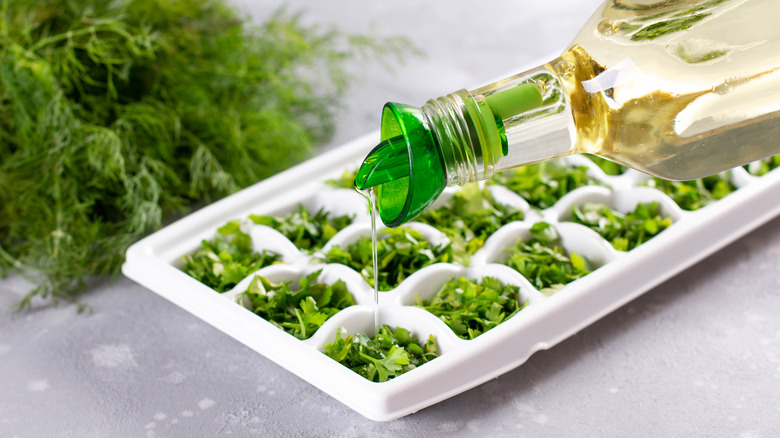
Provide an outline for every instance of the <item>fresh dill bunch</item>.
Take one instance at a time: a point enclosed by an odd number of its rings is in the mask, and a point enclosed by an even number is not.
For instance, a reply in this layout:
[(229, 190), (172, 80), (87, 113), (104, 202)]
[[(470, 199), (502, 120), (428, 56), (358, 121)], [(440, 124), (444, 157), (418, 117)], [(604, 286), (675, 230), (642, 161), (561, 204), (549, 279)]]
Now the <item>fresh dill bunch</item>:
[(349, 59), (401, 54), (410, 48), (406, 40), (368, 38), (302, 24), (299, 16), (281, 11), (255, 26), (223, 0), (4, 0), (0, 6), (0, 276), (15, 272), (38, 284), (18, 305), (23, 310), (33, 297), (73, 300), (86, 289), (85, 277), (117, 273), (129, 244), (159, 227), (171, 213), (185, 213), (193, 203), (214, 200), (260, 180), (307, 157), (312, 146), (327, 139), (334, 131), (334, 110), (351, 77), (345, 71)]

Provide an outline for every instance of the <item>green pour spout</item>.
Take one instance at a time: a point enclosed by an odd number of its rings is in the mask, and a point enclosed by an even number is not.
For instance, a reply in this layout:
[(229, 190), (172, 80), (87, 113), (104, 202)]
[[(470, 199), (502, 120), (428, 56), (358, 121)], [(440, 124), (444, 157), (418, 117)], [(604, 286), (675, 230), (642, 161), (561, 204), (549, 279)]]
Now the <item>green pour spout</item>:
[[(445, 141), (445, 147), (453, 147), (453, 139), (446, 137), (447, 129), (437, 129), (438, 137), (434, 133), (428, 121), (419, 108), (397, 103), (388, 103), (383, 107), (380, 137), (381, 141), (367, 156), (356, 174), (354, 185), (360, 191), (374, 188), (378, 212), (383, 223), (389, 227), (396, 227), (413, 219), (434, 202), (447, 186), (447, 166), (454, 168), (458, 163), (445, 163), (446, 158), (438, 141)], [(542, 104), (542, 99), (539, 87), (531, 82), (488, 95), (479, 101), (464, 90), (469, 100), (465, 105), (464, 117), (471, 120), (459, 126), (473, 126), (476, 131), (470, 138), (480, 138), (480, 143), (468, 146), (478, 149), (478, 153), (462, 154), (461, 156), (481, 157), (482, 161), (479, 165), (491, 168), (509, 152), (503, 121)]]
[(359, 171), (356, 175), (354, 184), (359, 189), (363, 190), (367, 188), (378, 186), (401, 178), (408, 177), (410, 173), (409, 158), (406, 141), (402, 134), (394, 137), (381, 141), (366, 157)]
[(388, 102), (383, 108), (380, 138), (381, 142), (368, 154), (355, 176), (355, 187), (359, 190), (374, 188), (379, 215), (383, 223), (390, 227), (396, 227), (416, 217), (438, 197), (446, 186), (446, 179), (443, 160), (430, 128), (420, 110), (412, 106)]

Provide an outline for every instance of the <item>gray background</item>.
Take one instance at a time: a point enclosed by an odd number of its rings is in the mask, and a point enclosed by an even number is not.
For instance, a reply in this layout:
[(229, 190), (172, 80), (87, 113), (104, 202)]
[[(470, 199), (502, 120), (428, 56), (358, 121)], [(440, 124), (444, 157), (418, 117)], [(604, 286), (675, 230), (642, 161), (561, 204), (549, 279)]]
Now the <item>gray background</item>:
[[(775, 219), (548, 351), (539, 352), (521, 367), (467, 392), (399, 420), (386, 423), (370, 422), (290, 373), (125, 277), (94, 285), (84, 300), (95, 312), (79, 316), (70, 305), (54, 308), (38, 303), (32, 311), (12, 317), (7, 310), (30, 286), (16, 277), (0, 281), (0, 437), (287, 436), (621, 436), (699, 436), (768, 437), (780, 435), (780, 293), (780, 219)], [(390, 75), (376, 66), (353, 65), (358, 79), (345, 100), (338, 133), (329, 148), (377, 128), (380, 105), (389, 100), (420, 105), (427, 99), (461, 88), (481, 85), (533, 60), (562, 50), (600, 1), (580, 0), (537, 2), (517, 1), (450, 1), (370, 3), (357, 1), (295, 2), (290, 9), (305, 11), (306, 22), (335, 23), (349, 31), (408, 35), (428, 56), (410, 59)], [(244, 0), (240, 3), (260, 21), (279, 3)]]

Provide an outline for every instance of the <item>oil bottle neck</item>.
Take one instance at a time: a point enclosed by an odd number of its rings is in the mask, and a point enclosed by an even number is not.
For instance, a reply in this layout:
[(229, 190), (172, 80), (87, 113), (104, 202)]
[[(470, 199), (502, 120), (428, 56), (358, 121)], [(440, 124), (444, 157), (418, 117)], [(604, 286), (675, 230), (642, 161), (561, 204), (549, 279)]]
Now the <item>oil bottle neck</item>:
[(446, 186), (462, 185), (490, 177), (490, 167), (482, 151), (488, 148), (483, 147), (484, 140), (480, 139), (480, 134), (484, 135), (490, 127), (482, 117), (476, 116), (469, 111), (467, 104), (476, 105), (476, 98), (466, 90), (460, 90), (445, 96), (429, 100), (420, 110), (427, 119), (441, 153), (445, 170)]
[(460, 90), (442, 97), (430, 100), (421, 107), (421, 113), (425, 116), (440, 149), (446, 174), (446, 185), (453, 186), (488, 179), (496, 172), (547, 159), (570, 154), (575, 151), (576, 131), (570, 105), (560, 78), (551, 65), (547, 64), (474, 90)]

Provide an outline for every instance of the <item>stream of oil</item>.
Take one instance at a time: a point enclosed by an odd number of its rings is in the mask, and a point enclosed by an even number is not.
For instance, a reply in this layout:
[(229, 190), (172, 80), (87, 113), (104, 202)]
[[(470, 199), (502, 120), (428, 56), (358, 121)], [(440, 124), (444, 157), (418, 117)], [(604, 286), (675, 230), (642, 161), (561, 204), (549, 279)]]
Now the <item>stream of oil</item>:
[(372, 245), (373, 274), (374, 278), (374, 333), (377, 333), (379, 328), (379, 298), (378, 275), (377, 237), (376, 216), (377, 216), (376, 197), (372, 187), (364, 190), (357, 190), (368, 199), (371, 221)]

